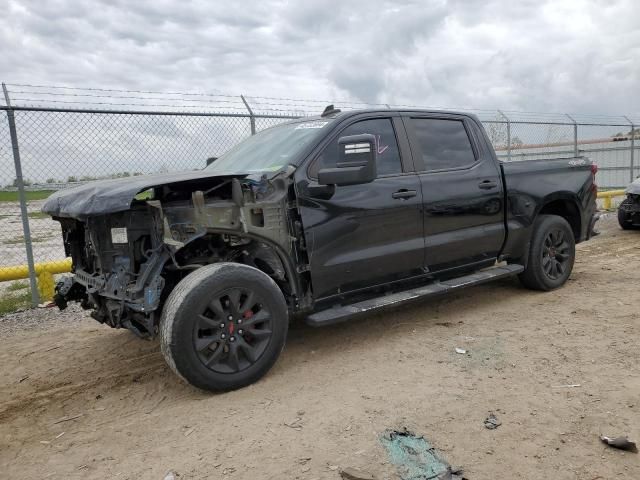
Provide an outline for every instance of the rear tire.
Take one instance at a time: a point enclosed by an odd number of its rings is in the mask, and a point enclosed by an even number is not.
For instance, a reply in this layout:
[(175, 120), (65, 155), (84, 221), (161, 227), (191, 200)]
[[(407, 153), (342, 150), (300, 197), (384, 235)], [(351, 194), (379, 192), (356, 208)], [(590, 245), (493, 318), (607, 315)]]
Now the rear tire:
[(536, 290), (547, 291), (561, 287), (567, 280), (571, 273), (575, 259), (575, 239), (574, 234), (569, 224), (564, 218), (554, 215), (540, 215), (534, 223), (527, 265), (523, 273), (519, 274), (519, 279), (525, 287)]
[(187, 276), (176, 286), (167, 299), (160, 322), (160, 334), (161, 350), (166, 362), (175, 373), (189, 383), (201, 389), (212, 391), (223, 391), (241, 388), (257, 381), (272, 367), (284, 347), (288, 326), (288, 309), (282, 292), (269, 276), (257, 269), (246, 265), (231, 263), (220, 263), (202, 267)]

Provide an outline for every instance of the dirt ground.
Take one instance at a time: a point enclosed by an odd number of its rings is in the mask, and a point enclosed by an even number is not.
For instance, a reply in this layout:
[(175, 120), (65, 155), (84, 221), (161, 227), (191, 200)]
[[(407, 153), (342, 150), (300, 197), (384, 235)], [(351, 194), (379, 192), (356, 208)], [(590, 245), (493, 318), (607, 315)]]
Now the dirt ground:
[[(578, 259), (570, 282), (558, 292), (538, 293), (521, 288), (516, 279), (483, 286), (360, 321), (321, 329), (293, 325), (284, 354), (271, 372), (258, 383), (242, 390), (219, 395), (205, 394), (179, 381), (162, 362), (157, 343), (141, 341), (129, 333), (101, 326), (75, 309), (61, 316), (40, 310), (0, 318), (0, 463), (5, 478), (79, 478), (162, 479), (169, 470), (184, 479), (339, 479), (339, 468), (356, 467), (382, 478), (398, 478), (378, 440), (385, 430), (407, 428), (426, 437), (453, 464), (463, 466), (468, 479), (640, 479), (640, 456), (605, 447), (597, 435), (627, 435), (640, 442), (640, 350), (640, 232), (622, 232), (610, 216), (601, 223), (602, 235), (578, 247)], [(482, 423), (491, 411), (503, 424), (495, 430), (487, 430)], [(467, 354), (456, 354), (455, 347), (467, 349)]]

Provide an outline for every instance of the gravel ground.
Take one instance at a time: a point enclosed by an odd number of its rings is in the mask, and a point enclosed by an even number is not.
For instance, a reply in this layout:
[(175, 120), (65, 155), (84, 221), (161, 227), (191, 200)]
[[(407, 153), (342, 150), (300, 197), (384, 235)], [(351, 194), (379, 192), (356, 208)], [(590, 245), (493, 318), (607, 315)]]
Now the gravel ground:
[[(463, 466), (469, 480), (640, 478), (640, 462), (636, 454), (615, 450), (600, 443), (598, 434), (625, 435), (640, 441), (638, 364), (640, 232), (621, 232), (611, 215), (602, 222), (603, 235), (578, 246), (578, 257), (570, 282), (558, 291), (542, 293), (525, 290), (514, 280), (504, 280), (359, 321), (320, 329), (294, 325), (281, 359), (264, 379), (242, 390), (219, 395), (205, 394), (179, 381), (164, 364), (156, 342), (141, 341), (128, 332), (99, 325), (73, 306), (61, 314), (54, 309), (32, 310), (0, 318), (0, 463), (7, 478), (77, 478), (162, 479), (169, 469), (179, 478), (280, 479), (339, 479), (339, 469), (353, 466), (382, 478), (399, 478), (381, 446), (380, 437), (386, 430), (407, 428), (426, 437), (452, 464)], [(482, 423), (492, 412), (502, 424), (489, 431)], [(465, 349), (467, 354), (456, 354), (456, 347)]]
[(84, 310), (76, 303), (71, 303), (67, 309), (61, 311), (55, 307), (31, 309), (8, 314), (0, 318), (0, 338), (4, 338), (14, 334), (34, 330), (47, 330), (59, 327), (76, 327), (80, 325), (85, 325), (90, 322), (96, 323), (89, 315), (89, 312)]

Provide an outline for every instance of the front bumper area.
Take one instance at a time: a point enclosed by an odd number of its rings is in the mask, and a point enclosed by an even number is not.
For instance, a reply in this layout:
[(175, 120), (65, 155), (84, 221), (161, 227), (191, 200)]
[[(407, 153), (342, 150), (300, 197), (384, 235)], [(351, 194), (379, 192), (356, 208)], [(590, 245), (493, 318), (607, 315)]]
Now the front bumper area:
[(80, 302), (83, 308), (92, 310), (91, 317), (114, 328), (128, 328), (142, 337), (155, 336), (157, 323), (156, 312), (159, 308), (165, 280), (161, 274), (164, 266), (171, 255), (154, 227), (158, 222), (154, 211), (144, 207), (126, 212), (100, 217), (91, 217), (84, 221), (65, 219), (61, 221), (66, 254), (72, 258), (72, 276), (66, 278), (56, 286), (55, 303), (62, 309), (71, 301)]
[(168, 255), (156, 254), (144, 264), (145, 269), (135, 276), (125, 270), (122, 266), (108, 275), (92, 274), (77, 268), (73, 276), (67, 277), (56, 285), (56, 294), (53, 300), (60, 309), (64, 309), (69, 301), (79, 301), (83, 308), (92, 310), (91, 317), (114, 328), (128, 328), (141, 337), (155, 336), (157, 328), (156, 313), (160, 304), (161, 296), (164, 285), (164, 280), (160, 273)]

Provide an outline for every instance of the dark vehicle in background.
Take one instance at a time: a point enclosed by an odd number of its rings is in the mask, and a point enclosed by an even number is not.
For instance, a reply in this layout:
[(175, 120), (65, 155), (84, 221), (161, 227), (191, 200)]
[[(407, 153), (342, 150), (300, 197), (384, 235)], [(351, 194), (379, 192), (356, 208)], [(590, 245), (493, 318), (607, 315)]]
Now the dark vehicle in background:
[(625, 189), (626, 197), (620, 204), (618, 208), (618, 222), (622, 229), (640, 229), (640, 176)]
[(478, 119), (465, 113), (411, 110), (371, 110), (342, 113), (329, 107), (322, 116), (297, 120), (257, 133), (200, 171), (97, 182), (52, 195), (42, 209), (61, 222), (66, 251), (73, 259), (73, 275), (57, 285), (56, 303), (63, 309), (68, 301), (79, 301), (98, 321), (115, 328), (126, 327), (143, 337), (160, 336), (162, 353), (172, 370), (192, 384), (207, 390), (226, 390), (245, 386), (259, 379), (273, 365), (284, 346), (290, 317), (301, 316), (313, 327), (349, 320), (379, 310), (516, 274), (527, 288), (550, 291), (563, 285), (572, 271), (576, 243), (590, 239), (596, 219), (595, 165), (583, 158), (500, 163)]

